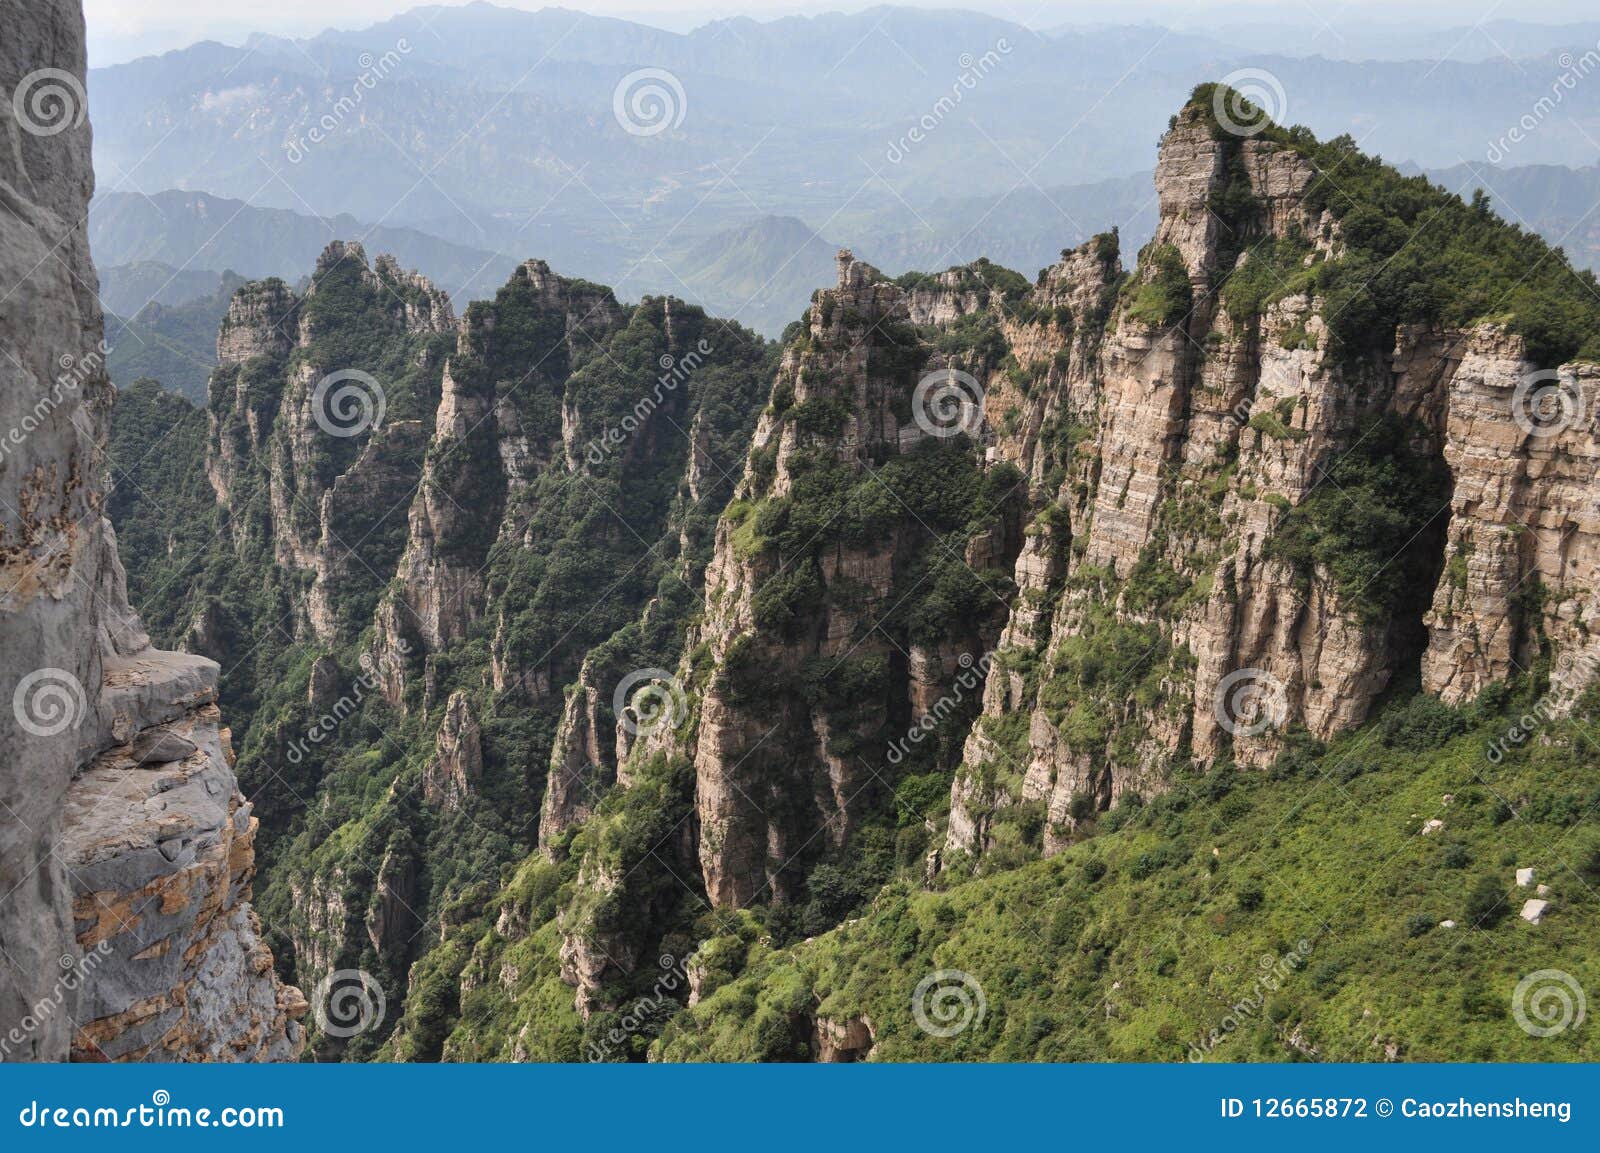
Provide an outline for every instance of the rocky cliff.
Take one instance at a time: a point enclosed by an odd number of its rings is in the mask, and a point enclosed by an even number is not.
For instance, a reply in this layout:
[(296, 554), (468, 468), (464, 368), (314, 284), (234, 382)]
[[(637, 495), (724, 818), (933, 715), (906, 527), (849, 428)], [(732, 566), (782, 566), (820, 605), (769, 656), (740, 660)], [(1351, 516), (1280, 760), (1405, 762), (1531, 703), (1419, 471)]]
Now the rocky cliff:
[[(343, 245), (320, 262), (311, 295), (252, 285), (235, 298), (211, 395), (214, 514), (245, 563), (196, 578), (189, 595), (245, 606), (244, 634), (270, 638), (243, 694), (256, 705), (241, 761), (246, 780), (285, 778), (258, 796), (276, 847), (264, 908), (291, 942), (300, 980), (359, 965), (404, 1004), (394, 1028), (343, 1052), (417, 1059), (640, 1059), (684, 1000), (759, 1022), (762, 1056), (853, 1059), (873, 1051), (883, 1014), (830, 1009), (785, 972), (750, 1005), (715, 995), (792, 942), (825, 935), (910, 885), (942, 890), (1067, 853), (1181, 784), (1224, 791), (1243, 767), (1290, 774), (1396, 700), (1446, 711), (1509, 682), (1572, 693), (1592, 679), (1595, 416), (1583, 402), (1600, 348), (1596, 285), (1491, 213), (1298, 128), (1230, 132), (1205, 87), (1174, 119), (1159, 148), (1157, 234), (1127, 269), (1115, 232), (1068, 251), (1032, 281), (986, 261), (892, 280), (848, 254), (777, 349), (668, 298), (631, 304), (532, 260), (448, 333), (449, 308), (422, 283)], [(324, 375), (356, 367), (392, 383), (385, 418), (334, 446), (321, 446), (305, 407)], [(1099, 957), (1094, 932), (1070, 918), (1050, 939)], [(901, 925), (887, 947), (909, 956), (928, 936)]]
[(0, 425), (8, 431), (0, 474), (0, 688), (11, 707), (0, 713), (0, 800), (9, 812), (0, 834), (0, 952), (0, 1018), (9, 1060), (291, 1060), (302, 1046), (305, 998), (279, 982), (250, 899), (257, 823), (234, 778), (229, 736), (216, 703), (218, 666), (208, 659), (154, 649), (129, 608), (114, 534), (103, 515), (105, 424), (114, 394), (105, 374), (102, 320), (83, 222), (94, 183), (83, 97), (84, 29), (77, 3), (31, 0), (8, 14), (6, 44), (0, 51), (0, 88), (20, 97), (0, 114), (10, 164), (0, 185), (0, 274), (9, 296), (0, 316)]

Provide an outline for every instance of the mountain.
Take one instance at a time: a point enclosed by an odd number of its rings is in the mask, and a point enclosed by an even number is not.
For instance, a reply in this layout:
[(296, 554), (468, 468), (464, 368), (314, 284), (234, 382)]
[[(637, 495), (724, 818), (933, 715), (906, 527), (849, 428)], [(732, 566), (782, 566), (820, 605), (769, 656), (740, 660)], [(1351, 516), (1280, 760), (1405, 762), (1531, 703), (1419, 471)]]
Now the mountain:
[(772, 338), (802, 314), (819, 280), (825, 280), (833, 264), (836, 249), (796, 217), (768, 217), (697, 241), (671, 263), (695, 301), (712, 311), (743, 323)]
[[(1544, 98), (1563, 71), (1559, 50), (1528, 59), (1349, 61), (1253, 52), (1160, 28), (1098, 27), (1047, 38), (1009, 21), (968, 13), (890, 8), (771, 21), (724, 20), (683, 35), (561, 10), (524, 12), (479, 5), (414, 11), (364, 30), (333, 32), (295, 43), (262, 38), (238, 49), (210, 43), (93, 72), (89, 86), (99, 125), (94, 146), (104, 188), (124, 191), (128, 172), (144, 187), (196, 188), (259, 204), (425, 229), (436, 234), (450, 220), (478, 235), (447, 238), (483, 248), (482, 233), (548, 229), (548, 240), (653, 245), (688, 221), (705, 236), (761, 215), (797, 216), (834, 237), (834, 213), (1008, 193), (1116, 178), (1149, 168), (1149, 145), (1195, 82), (1245, 69), (1267, 72), (1274, 109), (1328, 136), (1349, 132), (1371, 149), (1436, 168), (1476, 160)], [(1597, 95), (1578, 83), (1515, 149), (1516, 163), (1589, 163)], [(523, 242), (568, 268), (564, 250)]]
[[(120, 296), (128, 276), (120, 270), (127, 265), (137, 269), (142, 282), (155, 274), (151, 266), (163, 264), (180, 270), (158, 285), (161, 303), (184, 303), (203, 294), (180, 287), (201, 274), (231, 269), (250, 277), (299, 277), (333, 237), (360, 237), (423, 268), (464, 298), (487, 293), (516, 263), (486, 250), (461, 246), (409, 228), (365, 225), (348, 216), (324, 218), (285, 209), (265, 208), (201, 192), (169, 190), (149, 195), (111, 191), (96, 196), (89, 210), (90, 243), (98, 261), (108, 266), (113, 291)], [(117, 308), (107, 296), (107, 307)]]
[[(106, 313), (106, 330), (108, 343), (107, 370), (113, 382), (122, 387), (142, 378), (154, 379), (172, 391), (198, 402), (204, 402), (209, 376), (216, 363), (216, 330), (227, 313), (232, 294), (246, 281), (237, 274), (229, 271), (216, 275), (199, 273), (187, 276), (167, 276), (165, 282), (172, 286), (181, 280), (195, 286), (209, 277), (216, 281), (209, 292), (175, 305), (152, 300), (127, 319)], [(130, 296), (138, 294), (151, 279), (161, 279), (165, 265), (151, 262), (126, 267), (139, 272), (126, 280), (122, 288)], [(171, 286), (157, 295), (172, 293)]]
[(1563, 248), (1578, 266), (1600, 271), (1600, 222), (1594, 218), (1593, 207), (1600, 202), (1600, 165), (1575, 169), (1552, 165), (1530, 165), (1502, 168), (1477, 163), (1429, 172), (1430, 180), (1464, 195), (1482, 187), (1499, 214), (1539, 234), (1552, 244)]
[[(230, 661), (221, 683), (261, 831), (260, 909), (285, 980), (358, 969), (391, 1009), (357, 1030), (309, 1029), (318, 1058), (426, 1060), (1285, 1058), (1593, 1059), (1591, 1032), (1539, 1038), (1504, 1019), (1518, 977), (1555, 966), (1590, 983), (1600, 845), (1579, 824), (1596, 799), (1583, 741), (1597, 709), (1595, 431), (1580, 398), (1600, 373), (1600, 293), (1540, 238), (1336, 139), (1261, 121), (1242, 137), (1217, 117), (1231, 95), (1203, 85), (1181, 103), (1159, 145), (1154, 235), (1127, 264), (1120, 231), (1085, 238), (1032, 279), (987, 260), (891, 277), (847, 252), (779, 344), (670, 296), (630, 302), (533, 259), (461, 314), (428, 279), (346, 241), (325, 248), (302, 286), (257, 280), (231, 299), (204, 413), (146, 386), (118, 402), (112, 462), (130, 586), (161, 636)], [(809, 228), (770, 219), (706, 247), (704, 267), (741, 269)], [(143, 446), (164, 423), (207, 478)]]
[[(160, 261), (138, 260), (129, 263), (99, 268), (101, 304), (105, 310), (120, 315), (132, 316), (148, 304), (179, 305), (216, 294), (230, 276), (230, 272), (201, 268), (180, 269)], [(96, 215), (91, 203), (91, 219)]]

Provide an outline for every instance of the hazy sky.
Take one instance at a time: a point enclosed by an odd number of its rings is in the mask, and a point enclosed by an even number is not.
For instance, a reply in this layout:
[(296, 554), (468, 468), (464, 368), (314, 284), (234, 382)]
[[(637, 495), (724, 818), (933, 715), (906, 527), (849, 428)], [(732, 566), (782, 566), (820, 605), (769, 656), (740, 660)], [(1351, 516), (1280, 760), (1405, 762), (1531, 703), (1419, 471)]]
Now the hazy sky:
[[(1500, 19), (1553, 23), (1595, 18), (1595, 0), (1352, 0), (1115, 0), (968, 0), (959, 3), (924, 0), (909, 6), (957, 8), (984, 11), (1036, 27), (1068, 22), (1095, 23), (1155, 21), (1187, 26), (1224, 21), (1265, 21), (1313, 26), (1350, 20), (1413, 21), (1457, 25)], [(421, 4), (419, 0), (272, 0), (271, 4), (230, 0), (85, 0), (92, 65), (103, 65), (208, 39), (236, 43), (252, 31), (304, 37), (330, 27), (357, 28)], [(675, 0), (569, 0), (564, 6), (684, 31), (715, 17), (739, 14), (769, 18), (800, 12), (849, 11), (875, 6), (866, 2), (763, 0), (728, 3)], [(496, 0), (501, 6), (536, 9), (547, 6), (539, 0)], [(453, 6), (468, 0), (432, 0)]]

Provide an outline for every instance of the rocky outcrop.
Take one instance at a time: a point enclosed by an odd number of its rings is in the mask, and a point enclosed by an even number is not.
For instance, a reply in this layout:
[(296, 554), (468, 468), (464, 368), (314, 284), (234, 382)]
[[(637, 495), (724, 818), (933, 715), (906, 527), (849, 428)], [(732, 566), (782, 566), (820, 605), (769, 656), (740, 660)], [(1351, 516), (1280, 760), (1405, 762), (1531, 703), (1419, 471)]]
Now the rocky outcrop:
[[(716, 553), (706, 576), (704, 643), (718, 665), (702, 696), (694, 755), (700, 862), (707, 894), (717, 906), (793, 899), (803, 884), (801, 861), (844, 848), (886, 779), (880, 769), (898, 717), (909, 721), (948, 688), (960, 653), (972, 665), (999, 633), (1004, 601), (983, 588), (978, 612), (936, 625), (937, 638), (913, 638), (878, 625), (919, 589), (901, 573), (948, 555), (953, 547), (883, 481), (872, 478), (874, 468), (905, 453), (931, 463), (943, 432), (914, 410), (926, 369), (940, 367), (935, 350), (918, 336), (908, 295), (844, 251), (836, 288), (820, 293), (808, 313), (807, 337), (788, 348), (774, 386), (775, 403), (762, 417), (739, 495), (749, 505), (719, 525)], [(822, 523), (789, 546), (763, 540), (769, 517), (808, 497), (819, 471), (837, 485), (882, 486), (887, 507), (873, 529), (835, 535)], [(978, 525), (963, 525), (956, 561), (975, 573), (1009, 569), (1020, 543), (1020, 526), (1002, 501)], [(914, 305), (918, 316), (960, 315), (969, 303), (963, 295), (943, 304), (927, 294), (956, 289), (941, 282)], [(939, 460), (956, 475), (977, 476), (977, 447), (952, 449)], [(967, 366), (986, 376), (995, 366), (972, 362)]]
[(85, 36), (78, 4), (66, 0), (27, 0), (9, 13), (0, 59), (0, 88), (13, 93), (40, 69), (59, 69), (75, 80), (57, 85), (60, 131), (44, 132), (6, 106), (0, 128), (11, 163), (0, 178), (0, 277), (19, 288), (0, 320), (0, 425), (11, 430), (0, 466), (0, 690), (13, 707), (0, 710), (0, 797), (9, 817), (0, 826), (0, 879), (10, 896), (0, 904), (0, 1018), (9, 1060), (264, 1060), (293, 1058), (302, 1046), (303, 997), (278, 982), (249, 900), (256, 824), (232, 774), (230, 740), (215, 703), (218, 666), (204, 658), (154, 650), (128, 605), (114, 536), (102, 516), (104, 423), (113, 393), (105, 376), (102, 322), (83, 222), (92, 187), (89, 130), (80, 117)]
[[(1340, 225), (1307, 195), (1317, 174), (1303, 154), (1270, 137), (1240, 139), (1216, 128), (1202, 107), (1189, 106), (1163, 140), (1156, 176), (1161, 222), (1095, 343), (1056, 328), (1008, 331), (1021, 364), (1063, 355), (1069, 367), (1048, 377), (1036, 441), (1008, 448), (1038, 482), (1055, 465), (1063, 483), (1033, 495), (1048, 504), (1016, 562), (1018, 594), (956, 782), (944, 854), (982, 854), (995, 844), (997, 824), (1042, 805), (1046, 852), (1124, 793), (1164, 790), (1173, 762), (1264, 764), (1277, 754), (1285, 728), (1299, 725), (1321, 740), (1359, 724), (1404, 663), (1420, 661), (1424, 687), (1454, 704), (1528, 665), (1537, 634), (1568, 654), (1555, 675), (1578, 685), (1591, 676), (1588, 584), (1594, 568), (1593, 422), (1589, 411), (1549, 435), (1531, 435), (1518, 424), (1515, 398), (1534, 367), (1518, 340), (1491, 323), (1466, 331), (1398, 327), (1340, 348), (1325, 319), (1325, 302), (1308, 292), (1272, 291), (1262, 308), (1228, 282), (1264, 274), (1275, 287), (1299, 268), (1342, 255)], [(1416, 524), (1369, 579), (1353, 586), (1295, 549), (1316, 502), (1340, 499), (1334, 470), (1364, 449), (1410, 470)], [(1106, 274), (1088, 245), (1044, 273), (1020, 310), (1038, 317), (1056, 302), (1105, 300)], [(1118, 685), (1095, 688), (1084, 675), (1128, 643), (1133, 648)], [(1558, 591), (1535, 620), (1524, 619), (1515, 592), (1531, 583)], [(1572, 365), (1550, 374), (1560, 395), (1578, 395), (1591, 369)], [(1072, 458), (1050, 461), (1050, 427), (1074, 426)], [(1249, 264), (1265, 251), (1281, 264), (1268, 274)]]
[(1594, 577), (1600, 564), (1600, 496), (1595, 481), (1600, 454), (1600, 412), (1594, 404), (1600, 370), (1592, 365), (1567, 365), (1557, 371), (1537, 371), (1521, 339), (1494, 325), (1468, 333), (1444, 385), (1443, 453), (1454, 480), (1446, 539), (1446, 566), (1428, 615), (1429, 642), (1423, 663), (1424, 687), (1452, 704), (1472, 698), (1490, 684), (1531, 666), (1541, 632), (1560, 654), (1552, 673), (1553, 684), (1569, 699), (1600, 671), (1600, 614)]
[(73, 886), (73, 919), (87, 969), (72, 1056), (86, 1060), (287, 1060), (300, 1049), (305, 1002), (297, 990), (279, 985), (255, 913), (249, 904), (257, 823), (230, 770), (233, 750), (215, 703), (218, 666), (203, 658), (145, 649), (106, 661), (101, 710), (115, 743), (92, 759), (68, 789), (61, 850)]
[(423, 787), (425, 799), (431, 804), (448, 809), (458, 808), (474, 790), (483, 769), (482, 734), (467, 695), (458, 690), (450, 696), (436, 739), (435, 757), (424, 770)]
[(556, 843), (571, 827), (587, 818), (616, 777), (616, 733), (606, 729), (605, 721), (611, 720), (610, 728), (615, 728), (591, 663), (586, 661), (577, 683), (568, 694), (552, 750), (539, 827), (539, 846), (548, 855), (553, 855)]

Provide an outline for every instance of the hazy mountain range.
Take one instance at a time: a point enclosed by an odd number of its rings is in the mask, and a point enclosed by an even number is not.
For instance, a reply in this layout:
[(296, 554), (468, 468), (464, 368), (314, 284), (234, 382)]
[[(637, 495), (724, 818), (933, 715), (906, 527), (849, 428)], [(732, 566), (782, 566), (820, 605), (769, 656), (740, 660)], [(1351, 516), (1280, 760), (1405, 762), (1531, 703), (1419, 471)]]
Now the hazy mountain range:
[[(478, 5), (418, 8), (368, 28), (293, 40), (257, 35), (238, 48), (211, 42), (90, 72), (100, 190), (89, 223), (109, 309), (119, 315), (212, 298), (223, 271), (297, 279), (331, 238), (355, 238), (424, 272), (459, 303), (489, 295), (521, 260), (537, 255), (565, 273), (615, 285), (625, 297), (676, 293), (773, 336), (800, 313), (843, 245), (892, 274), (987, 257), (1030, 276), (1071, 245), (1115, 225), (1132, 252), (1155, 228), (1148, 170), (1167, 117), (1195, 82), (1247, 68), (1270, 74), (1260, 95), (1275, 114), (1425, 169), (1454, 192), (1485, 185), (1504, 215), (1567, 247), (1579, 265), (1600, 262), (1600, 227), (1587, 215), (1600, 186), (1592, 141), (1600, 135), (1600, 92), (1578, 82), (1520, 143), (1506, 145), (1501, 169), (1483, 158), (1600, 36), (1600, 25), (1539, 26), (1507, 21), (1470, 29), (1376, 28), (1339, 24), (1315, 39), (1278, 23), (1179, 31), (1153, 26), (1064, 27), (1041, 32), (983, 14), (891, 8), (771, 21), (719, 20), (685, 34), (555, 8), (531, 12)], [(157, 311), (156, 347), (182, 347), (191, 369), (210, 361), (202, 328)], [(662, 103), (627, 104), (643, 82)], [(643, 69), (658, 70), (630, 87), (622, 80)]]

